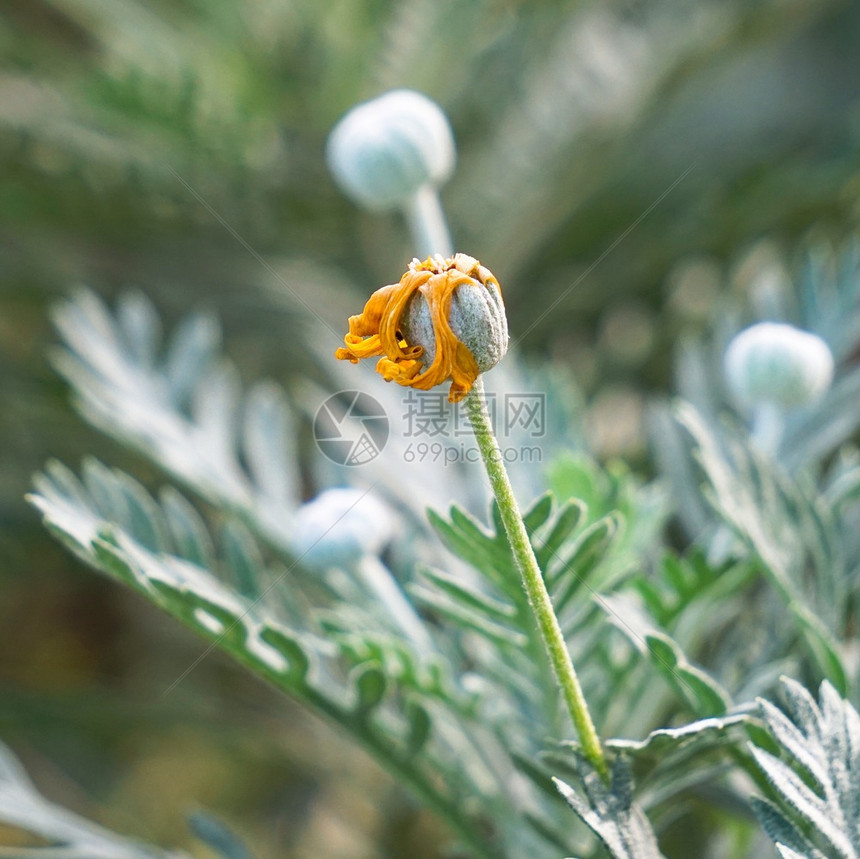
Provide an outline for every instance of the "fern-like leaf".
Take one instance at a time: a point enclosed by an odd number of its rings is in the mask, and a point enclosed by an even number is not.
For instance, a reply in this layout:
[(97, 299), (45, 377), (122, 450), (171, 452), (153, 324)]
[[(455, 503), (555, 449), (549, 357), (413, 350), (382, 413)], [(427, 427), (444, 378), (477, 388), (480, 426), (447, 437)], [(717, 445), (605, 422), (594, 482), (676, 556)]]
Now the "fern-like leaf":
[(559, 779), (554, 779), (557, 788), (565, 800), (581, 819), (601, 841), (613, 859), (664, 859), (658, 845), (656, 837), (643, 811), (634, 801), (631, 769), (629, 762), (622, 755), (613, 762), (610, 784), (606, 784), (600, 776), (579, 756), (577, 767), (584, 796), (580, 795), (573, 787)]
[(850, 703), (842, 699), (832, 685), (825, 681), (820, 688), (819, 703), (797, 682), (783, 677), (782, 686), (787, 708), (786, 714), (768, 701), (760, 699), (761, 715), (784, 756), (779, 757), (759, 747), (750, 747), (754, 758), (772, 788), (774, 801), (755, 800), (755, 807), (762, 825), (776, 844), (782, 856), (806, 859), (856, 859), (860, 854), (860, 715)]

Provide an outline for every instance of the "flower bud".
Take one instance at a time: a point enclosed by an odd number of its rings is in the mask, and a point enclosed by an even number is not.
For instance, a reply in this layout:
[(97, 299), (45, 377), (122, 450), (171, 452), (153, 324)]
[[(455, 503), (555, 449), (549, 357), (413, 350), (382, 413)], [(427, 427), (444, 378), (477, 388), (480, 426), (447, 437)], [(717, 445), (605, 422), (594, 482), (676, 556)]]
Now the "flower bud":
[(768, 403), (785, 408), (804, 406), (819, 399), (829, 388), (834, 373), (834, 360), (828, 345), (818, 336), (786, 324), (765, 322), (751, 326), (734, 337), (725, 353), (724, 366), (728, 386), (736, 398), (746, 406)]
[(330, 171), (344, 192), (359, 204), (374, 210), (392, 209), (405, 204), (425, 185), (438, 186), (451, 176), (455, 161), (455, 149), (452, 132), (446, 116), (437, 104), (422, 94), (407, 89), (393, 91), (354, 107), (339, 121), (330, 134), (327, 145), (327, 158)]
[[(505, 309), (498, 285), (491, 273), (474, 259), (464, 254), (457, 254), (464, 262), (453, 271), (461, 271), (462, 267), (474, 269), (474, 278), (485, 287), (478, 289), (462, 284), (452, 291), (448, 321), (454, 337), (467, 348), (474, 358), (479, 372), (483, 373), (497, 365), (507, 351), (509, 337)], [(436, 339), (431, 306), (425, 293), (419, 290), (410, 298), (402, 323), (404, 337), (408, 342), (422, 347), (424, 365), (432, 365), (436, 354)], [(414, 260), (410, 269), (419, 270), (429, 262), (437, 272), (445, 271), (446, 261), (437, 255), (424, 263)]]
[(312, 569), (323, 569), (329, 567), (348, 567), (365, 555), (377, 556), (392, 538), (394, 530), (394, 519), (391, 510), (373, 494), (352, 488), (335, 488), (324, 491), (297, 510), (294, 522), (293, 550), (303, 564)]
[(479, 374), (495, 366), (507, 351), (509, 337), (506, 317), (499, 284), (491, 272), (470, 256), (459, 253), (450, 258), (434, 256), (422, 261), (414, 259), (398, 284), (386, 285), (372, 294), (361, 314), (350, 317), (349, 328), (342, 347), (334, 353), (338, 359), (356, 363), (362, 358), (381, 356), (376, 369), (387, 380), (426, 391), (450, 379), (449, 401), (458, 402), (467, 395)]

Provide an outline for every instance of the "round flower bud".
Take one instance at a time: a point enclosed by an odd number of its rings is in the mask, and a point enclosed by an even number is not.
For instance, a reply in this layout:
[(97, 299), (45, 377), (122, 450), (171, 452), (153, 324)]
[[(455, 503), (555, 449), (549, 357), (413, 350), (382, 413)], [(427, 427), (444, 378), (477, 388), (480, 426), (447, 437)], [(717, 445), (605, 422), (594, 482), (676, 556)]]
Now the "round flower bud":
[(787, 324), (775, 323), (758, 323), (737, 334), (729, 345), (724, 358), (725, 374), (730, 390), (741, 403), (749, 407), (766, 402), (785, 408), (804, 406), (819, 399), (829, 388), (834, 373), (834, 360), (828, 345), (820, 337)]
[[(457, 254), (460, 259), (456, 268), (447, 269), (454, 272), (472, 271), (474, 279), (485, 288), (470, 288), (471, 284), (460, 283), (451, 293), (450, 306), (447, 320), (454, 337), (470, 351), (475, 360), (479, 372), (486, 372), (500, 362), (508, 347), (509, 337), (506, 314), (498, 285), (491, 273), (473, 258), (463, 254)], [(420, 290), (410, 298), (402, 323), (403, 335), (408, 343), (422, 346), (424, 365), (431, 366), (436, 356), (436, 331), (430, 305), (424, 292)], [(436, 273), (446, 272), (447, 261), (438, 256), (430, 259)], [(424, 265), (416, 260), (412, 265), (419, 268)]]
[(404, 204), (424, 185), (437, 186), (451, 176), (455, 161), (455, 149), (452, 132), (445, 114), (437, 104), (422, 94), (407, 89), (393, 91), (354, 107), (339, 121), (330, 134), (327, 145), (327, 158), (330, 171), (344, 192), (358, 203), (370, 209), (381, 210), (395, 208)]
[(468, 394), (479, 374), (495, 366), (507, 351), (509, 336), (504, 306), (498, 282), (491, 272), (470, 255), (458, 253), (451, 257), (432, 256), (423, 261), (413, 260), (398, 284), (387, 285), (374, 292), (361, 314), (351, 316), (344, 344), (334, 355), (339, 359), (357, 363), (361, 358), (378, 357), (377, 370), (386, 380), (425, 391), (450, 380), (449, 401), (458, 402)]
[(378, 555), (392, 538), (394, 531), (394, 518), (390, 509), (373, 494), (351, 488), (327, 489), (298, 509), (294, 521), (293, 550), (302, 564), (312, 569), (352, 566), (360, 557)]

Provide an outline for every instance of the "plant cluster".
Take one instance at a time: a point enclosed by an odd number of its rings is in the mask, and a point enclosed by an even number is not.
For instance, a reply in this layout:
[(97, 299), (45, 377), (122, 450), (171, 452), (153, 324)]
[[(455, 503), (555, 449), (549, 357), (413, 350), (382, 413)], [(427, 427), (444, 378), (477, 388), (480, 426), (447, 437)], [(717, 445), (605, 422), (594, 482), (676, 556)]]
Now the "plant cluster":
[[(64, 344), (53, 357), (85, 419), (166, 475), (155, 492), (126, 472), (89, 458), (77, 473), (56, 461), (44, 468), (30, 497), (51, 533), (79, 558), (181, 622), (237, 663), (335, 724), (449, 827), (452, 851), (473, 857), (590, 857), (757, 856), (771, 847), (787, 859), (860, 856), (856, 610), (860, 576), (860, 453), (852, 441), (860, 424), (860, 371), (851, 365), (860, 341), (860, 256), (851, 244), (835, 252), (813, 246), (792, 285), (764, 276), (750, 306), (727, 306), (708, 333), (682, 350), (677, 362), (678, 398), (650, 410), (656, 474), (640, 476), (618, 462), (600, 463), (579, 443), (580, 428), (565, 419), (540, 442), (550, 461), (542, 475), (511, 470), (518, 489), (543, 482), (520, 518), (504, 468), (487, 468), (493, 492), (476, 468), (400, 463), (401, 438), (367, 467), (324, 466), (313, 500), (303, 498), (296, 428), (316, 411), (316, 391), (290, 396), (274, 381), (242, 386), (237, 369), (221, 354), (217, 324), (211, 316), (191, 315), (165, 336), (159, 314), (142, 294), (126, 293), (112, 307), (87, 290), (59, 305), (55, 319)], [(427, 320), (389, 328), (386, 349), (372, 344), (389, 380), (411, 386), (432, 343), (453, 367), (436, 381), (458, 380), (485, 462), (493, 458), (483, 385), (500, 392), (529, 388), (553, 402), (572, 401), (569, 384), (510, 355), (483, 380), (468, 347), (470, 299), (450, 307), (457, 280), (440, 298), (426, 289)], [(0, 761), (0, 820), (45, 838), (49, 844), (4, 855), (85, 858), (176, 856), (114, 835), (44, 800), (6, 750)], [(444, 170), (421, 171), (422, 148), (399, 132), (370, 154), (395, 166), (381, 173), (403, 181), (385, 194), (409, 219), (416, 242), (448, 255), (448, 234), (435, 191)], [(403, 282), (412, 294), (441, 278), (487, 272), (472, 258), (459, 269), (441, 257), (414, 264)], [(195, 817), (195, 832), (224, 858), (248, 856), (245, 846), (217, 820)], [(481, 274), (483, 308), (498, 323), (498, 282)], [(349, 325), (353, 356), (380, 332)], [(382, 402), (395, 409), (403, 389), (372, 383)], [(334, 170), (380, 168), (370, 156)], [(355, 377), (331, 358), (331, 381)], [(358, 147), (366, 126), (348, 138)]]

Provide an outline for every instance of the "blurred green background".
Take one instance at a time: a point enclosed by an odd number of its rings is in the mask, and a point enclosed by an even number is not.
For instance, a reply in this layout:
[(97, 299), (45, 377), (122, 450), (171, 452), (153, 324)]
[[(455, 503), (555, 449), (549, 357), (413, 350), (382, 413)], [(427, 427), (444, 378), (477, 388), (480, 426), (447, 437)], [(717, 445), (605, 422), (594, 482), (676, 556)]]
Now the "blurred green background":
[(108, 298), (131, 286), (148, 294), (169, 323), (192, 309), (210, 308), (223, 320), (227, 349), (247, 380), (267, 374), (291, 389), (303, 378), (325, 381), (303, 301), (339, 330), (371, 290), (398, 277), (413, 250), (399, 218), (361, 212), (342, 197), (327, 174), (322, 151), (329, 127), (354, 103), (394, 87), (411, 86), (435, 98), (449, 114), (458, 143), (459, 170), (442, 194), (458, 248), (490, 265), (504, 287), (513, 335), (528, 331), (517, 351), (529, 361), (552, 361), (576, 378), (587, 394), (592, 442), (600, 456), (622, 455), (646, 466), (642, 416), (645, 397), (669, 389), (672, 345), (684, 331), (705, 325), (725, 289), (743, 287), (746, 266), (765, 253), (790, 259), (808, 232), (836, 241), (855, 232), (860, 188), (860, 4), (830, 0), (655, 0), (648, 2), (361, 0), (4, 0), (0, 13), (0, 730), (48, 795), (116, 829), (169, 845), (191, 845), (182, 814), (205, 806), (236, 827), (260, 857), (440, 856), (439, 828), (366, 759), (324, 726), (213, 654), (167, 696), (162, 691), (202, 652), (200, 643), (140, 601), (85, 570), (50, 541), (23, 499), (32, 473), (53, 456), (74, 466), (89, 452), (157, 486), (161, 477), (83, 424), (49, 363), (51, 302), (82, 282)]

